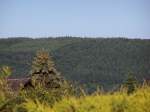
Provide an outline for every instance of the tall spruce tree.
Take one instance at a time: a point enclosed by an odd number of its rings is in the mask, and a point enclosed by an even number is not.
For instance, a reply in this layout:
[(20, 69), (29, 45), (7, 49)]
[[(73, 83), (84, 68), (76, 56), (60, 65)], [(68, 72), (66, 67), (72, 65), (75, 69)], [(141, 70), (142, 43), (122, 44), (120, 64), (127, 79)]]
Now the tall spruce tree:
[(35, 57), (33, 60), (32, 64), (32, 68), (30, 72), (31, 80), (29, 81), (29, 85), (25, 86), (23, 90), (25, 90), (20, 94), (26, 94), (24, 95), (32, 99), (37, 99), (42, 102), (48, 102), (45, 104), (49, 104), (51, 107), (55, 102), (56, 101), (60, 100), (63, 96), (70, 95), (72, 91), (72, 89), (70, 85), (68, 83), (64, 78), (60, 76), (60, 73), (56, 70), (55, 65), (53, 61), (51, 55), (50, 57), (49, 53), (44, 50), (41, 50), (37, 52)]
[(127, 93), (130, 94), (134, 92), (137, 85), (137, 81), (134, 75), (132, 75), (134, 74), (130, 72), (127, 77), (126, 81), (125, 81), (124, 85), (127, 89)]
[(62, 77), (61, 77), (59, 72), (55, 69), (55, 66), (51, 56), (49, 56), (49, 53), (43, 50), (41, 50), (37, 52), (35, 57), (32, 63), (32, 67), (31, 74), (32, 83), (34, 86), (41, 85), (43, 87), (49, 88), (52, 89), (61, 88), (62, 84), (63, 86), (64, 81)]

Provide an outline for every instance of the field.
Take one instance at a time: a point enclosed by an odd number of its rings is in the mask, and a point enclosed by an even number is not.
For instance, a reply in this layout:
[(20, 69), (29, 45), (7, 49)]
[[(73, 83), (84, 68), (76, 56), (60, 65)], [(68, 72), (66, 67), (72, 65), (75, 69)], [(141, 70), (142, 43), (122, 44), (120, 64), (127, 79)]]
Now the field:
[(150, 87), (145, 87), (147, 88), (138, 89), (135, 93), (131, 95), (127, 95), (126, 93), (122, 92), (118, 92), (111, 94), (108, 93), (104, 94), (99, 94), (87, 96), (85, 96), (78, 98), (73, 97), (69, 98), (65, 98), (61, 101), (55, 104), (53, 108), (51, 109), (55, 112), (150, 112)]
[[(13, 102), (10, 103), (14, 105), (12, 106), (11, 107), (12, 111), (0, 111), (3, 112), (150, 112), (150, 87), (146, 86), (143, 86), (143, 87), (136, 90), (133, 94), (129, 95), (123, 90), (113, 93), (104, 93), (99, 91), (91, 95), (85, 95), (85, 94), (79, 97), (71, 96), (63, 97), (60, 101), (56, 102), (55, 103), (53, 106), (51, 106), (43, 100), (43, 102), (41, 102), (37, 99), (25, 99), (25, 102), (20, 104), (13, 104)], [(2, 106), (2, 101), (5, 101), (4, 97), (2, 93), (0, 93), (0, 106)]]

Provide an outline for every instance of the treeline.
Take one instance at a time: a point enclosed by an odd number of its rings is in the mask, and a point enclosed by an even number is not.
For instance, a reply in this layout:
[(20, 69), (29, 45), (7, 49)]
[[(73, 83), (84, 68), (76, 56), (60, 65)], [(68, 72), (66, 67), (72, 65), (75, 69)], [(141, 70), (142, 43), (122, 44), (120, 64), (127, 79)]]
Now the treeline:
[(57, 68), (65, 77), (65, 78), (77, 83), (77, 84), (81, 84), (85, 87), (87, 87), (89, 91), (95, 90), (97, 86), (103, 86), (104, 89), (115, 89), (121, 85), (127, 77), (130, 72), (135, 76), (140, 83), (145, 79), (150, 79), (150, 69), (149, 71), (150, 63), (150, 40), (131, 39), (119, 38), (112, 39), (100, 38), (82, 38), (64, 37), (62, 38), (47, 38), (35, 39), (25, 38), (3, 39), (0, 40), (0, 65), (7, 65), (13, 68), (13, 77), (23, 77), (27, 75), (29, 70), (31, 67), (31, 61), (36, 51), (42, 48), (49, 51), (52, 55), (56, 63)]

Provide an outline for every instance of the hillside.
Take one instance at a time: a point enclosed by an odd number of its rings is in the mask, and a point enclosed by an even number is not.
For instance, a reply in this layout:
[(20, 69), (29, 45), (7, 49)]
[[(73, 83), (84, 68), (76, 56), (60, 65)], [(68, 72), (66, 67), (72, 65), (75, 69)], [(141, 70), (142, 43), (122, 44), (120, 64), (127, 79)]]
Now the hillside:
[(0, 39), (0, 65), (7, 65), (13, 67), (13, 77), (21, 77), (27, 75), (30, 69), (31, 61), (34, 55), (36, 50), (44, 48), (51, 52), (56, 64), (57, 69), (68, 79), (75, 81), (81, 84), (85, 84), (91, 90), (96, 89), (96, 85), (100, 85), (107, 89), (109, 89), (122, 83), (125, 79), (128, 73), (129, 72), (133, 72), (136, 77), (139, 81), (143, 81), (144, 78), (150, 78), (150, 68), (149, 70), (150, 64), (150, 40), (130, 39), (119, 38), (111, 39), (98, 38), (94, 39), (90, 38), (74, 38), (64, 37), (62, 38), (54, 38), (34, 39), (24, 38), (4, 39)]

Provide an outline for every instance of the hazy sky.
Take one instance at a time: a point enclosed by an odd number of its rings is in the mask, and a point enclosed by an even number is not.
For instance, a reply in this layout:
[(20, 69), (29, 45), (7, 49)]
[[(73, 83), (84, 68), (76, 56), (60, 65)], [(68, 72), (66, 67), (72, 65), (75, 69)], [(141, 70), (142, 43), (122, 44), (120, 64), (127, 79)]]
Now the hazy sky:
[(150, 38), (150, 0), (0, 0), (0, 37), (25, 36), (34, 37), (63, 36), (67, 35), (70, 36), (74, 36), (103, 37), (111, 37), (120, 36), (133, 38), (137, 37), (146, 38)]

